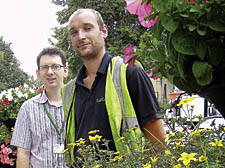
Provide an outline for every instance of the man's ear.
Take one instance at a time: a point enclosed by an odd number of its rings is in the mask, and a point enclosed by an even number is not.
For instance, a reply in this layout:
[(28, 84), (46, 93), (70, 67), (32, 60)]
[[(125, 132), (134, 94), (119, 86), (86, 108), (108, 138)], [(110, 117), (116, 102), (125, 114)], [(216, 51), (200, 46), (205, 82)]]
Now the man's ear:
[(68, 62), (67, 62), (65, 67), (64, 68), (64, 77), (65, 79), (68, 75), (69, 71)]
[(36, 70), (36, 75), (39, 80), (40, 78), (40, 70)]
[(107, 38), (108, 34), (108, 28), (105, 24), (102, 29), (102, 35), (104, 39)]

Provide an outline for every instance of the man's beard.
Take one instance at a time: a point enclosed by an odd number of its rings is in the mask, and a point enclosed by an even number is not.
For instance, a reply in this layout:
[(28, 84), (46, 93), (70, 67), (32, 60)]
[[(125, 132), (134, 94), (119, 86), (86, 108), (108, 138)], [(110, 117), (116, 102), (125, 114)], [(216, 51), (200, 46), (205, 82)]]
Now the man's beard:
[(77, 56), (79, 56), (84, 60), (90, 60), (98, 57), (100, 53), (100, 52), (102, 49), (103, 48), (99, 46), (95, 46), (90, 49), (88, 51), (85, 55), (83, 55), (78, 51), (75, 52), (79, 55)]

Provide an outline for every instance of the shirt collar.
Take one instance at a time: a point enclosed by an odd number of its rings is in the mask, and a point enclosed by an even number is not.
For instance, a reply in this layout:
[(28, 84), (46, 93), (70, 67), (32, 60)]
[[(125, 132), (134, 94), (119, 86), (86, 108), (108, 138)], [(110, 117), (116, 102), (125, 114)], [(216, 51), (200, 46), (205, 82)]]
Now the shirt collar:
[(45, 90), (43, 90), (43, 92), (38, 95), (40, 96), (36, 96), (34, 100), (39, 103), (43, 104), (47, 102), (48, 100), (48, 98), (45, 92)]
[[(110, 60), (111, 62), (112, 56), (107, 52), (106, 52), (102, 59), (101, 63), (98, 69), (97, 74), (106, 74), (107, 72), (107, 68), (109, 64)], [(86, 68), (84, 65), (82, 66), (77, 78), (76, 83), (78, 84), (83, 85), (83, 79), (85, 78), (86, 74)]]
[[(37, 96), (36, 96), (34, 100), (39, 103), (43, 104), (47, 102), (51, 105), (52, 105), (47, 96), (45, 90), (44, 91)], [(58, 107), (63, 106), (61, 105), (63, 104), (59, 104), (59, 105), (56, 106)]]

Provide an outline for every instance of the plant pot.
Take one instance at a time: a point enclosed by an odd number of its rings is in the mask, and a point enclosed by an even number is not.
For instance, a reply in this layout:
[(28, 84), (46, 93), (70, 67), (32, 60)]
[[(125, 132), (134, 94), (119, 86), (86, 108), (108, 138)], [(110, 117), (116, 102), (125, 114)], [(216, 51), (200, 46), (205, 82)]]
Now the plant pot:
[(201, 90), (198, 94), (200, 94), (198, 95), (205, 98), (209, 101), (214, 104), (216, 108), (217, 108), (224, 118), (225, 118), (225, 79), (224, 72), (225, 74), (225, 69), (219, 72), (215, 75), (214, 74), (213, 80), (209, 86), (207, 86)]

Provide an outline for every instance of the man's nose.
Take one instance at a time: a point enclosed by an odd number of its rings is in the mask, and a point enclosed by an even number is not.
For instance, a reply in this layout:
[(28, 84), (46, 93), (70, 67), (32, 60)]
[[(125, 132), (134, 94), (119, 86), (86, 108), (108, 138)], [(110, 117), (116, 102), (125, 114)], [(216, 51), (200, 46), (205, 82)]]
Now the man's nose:
[(54, 71), (53, 71), (51, 66), (49, 66), (48, 69), (47, 73), (50, 74), (54, 73)]
[(78, 33), (79, 40), (80, 39), (84, 39), (85, 38), (85, 34), (83, 30), (80, 30)]

